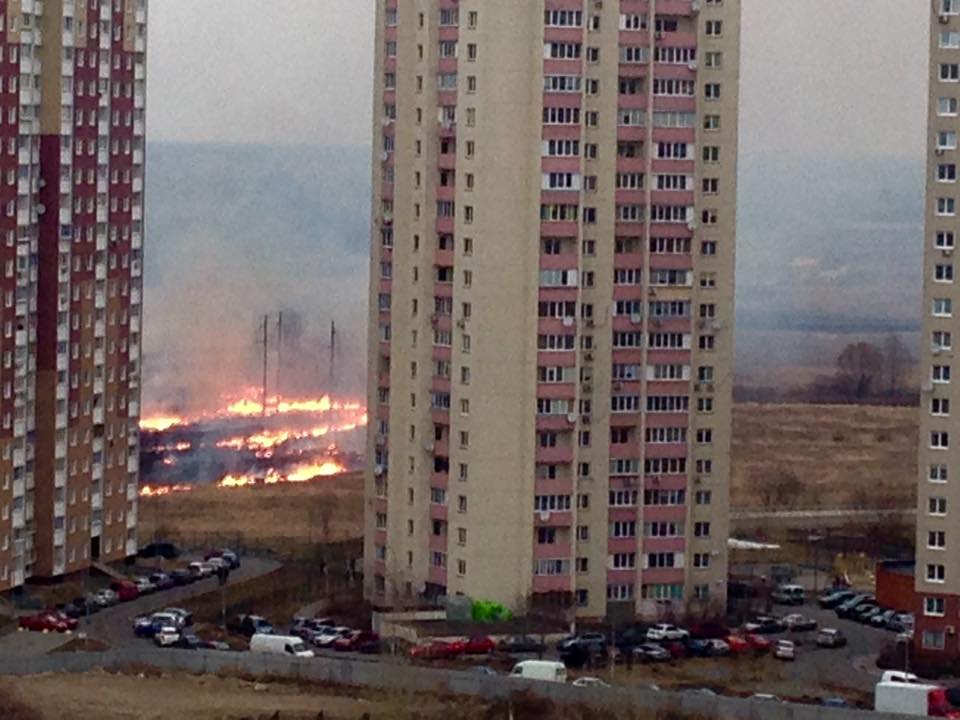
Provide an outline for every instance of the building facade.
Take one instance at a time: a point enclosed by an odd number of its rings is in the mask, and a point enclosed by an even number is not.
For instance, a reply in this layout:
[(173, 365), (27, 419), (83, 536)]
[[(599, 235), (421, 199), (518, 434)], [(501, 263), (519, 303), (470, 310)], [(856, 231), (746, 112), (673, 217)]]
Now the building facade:
[(618, 614), (652, 616), (723, 607), (727, 574), (739, 56), (739, 0), (377, 0), (369, 362), (369, 473), (366, 481), (365, 578), (369, 600), (384, 607), (450, 594), (497, 601), (519, 611), (541, 603), (575, 607), (581, 618)]
[(138, 443), (145, 113), (146, 0), (0, 0), (2, 92), (0, 96), (0, 156), (4, 282), (0, 376), (0, 592), (22, 584), (28, 578), (53, 579), (87, 569), (93, 561), (114, 562), (137, 552)]
[(931, 5), (930, 60), (924, 260), (924, 302), (921, 359), (924, 374), (921, 398), (915, 588), (917, 593), (915, 647), (918, 652), (946, 658), (960, 656), (960, 636), (956, 635), (960, 619), (960, 535), (948, 512), (960, 507), (960, 493), (953, 478), (960, 472), (960, 427), (952, 410), (951, 369), (953, 356), (952, 337), (960, 310), (954, 311), (952, 305), (960, 300), (955, 284), (953, 258), (960, 224), (957, 219), (957, 140), (960, 124), (960, 0), (935, 0)]

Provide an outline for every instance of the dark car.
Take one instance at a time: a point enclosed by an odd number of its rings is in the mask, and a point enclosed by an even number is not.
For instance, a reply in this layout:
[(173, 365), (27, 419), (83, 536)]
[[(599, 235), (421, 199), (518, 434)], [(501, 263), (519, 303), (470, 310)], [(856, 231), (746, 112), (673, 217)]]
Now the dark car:
[(256, 634), (273, 634), (273, 627), (271, 623), (261, 616), (253, 615), (238, 615), (232, 622), (228, 623), (228, 630), (245, 636), (246, 637), (251, 637)]
[(183, 569), (172, 570), (169, 576), (175, 586), (181, 586), (188, 585), (194, 582), (196, 578), (195, 578), (194, 574), (187, 570)]
[(344, 652), (342, 651), (356, 652), (368, 654), (375, 654), (380, 652), (381, 647), (379, 635), (371, 631), (356, 631), (350, 635), (341, 638), (334, 642), (333, 646), (334, 650)]
[(888, 609), (876, 614), (869, 619), (870, 624), (875, 627), (882, 628), (886, 628), (888, 623), (898, 614), (897, 610)]
[(871, 594), (858, 594), (836, 606), (835, 611), (838, 617), (844, 618), (848, 618), (852, 616), (858, 606), (866, 604), (874, 603), (875, 599)]
[(204, 642), (199, 637), (192, 633), (181, 633), (178, 640), (170, 647), (192, 650), (204, 649)]
[(708, 639), (695, 638), (687, 641), (686, 645), (687, 655), (691, 657), (708, 657), (711, 655), (712, 647)]
[(158, 591), (170, 589), (170, 588), (174, 587), (175, 583), (171, 576), (162, 572), (158, 572), (150, 575), (148, 579), (155, 586)]
[(744, 628), (748, 633), (765, 634), (776, 634), (785, 631), (786, 628), (781, 619), (770, 616), (759, 616), (753, 622), (745, 623)]
[[(647, 643), (638, 646), (633, 649), (634, 657), (641, 662), (669, 662), (672, 658), (671, 654), (667, 649), (657, 644)], [(706, 641), (708, 645), (710, 641)]]
[(498, 646), (499, 650), (510, 653), (541, 653), (546, 650), (546, 646), (537, 639), (530, 636), (522, 635), (509, 636), (500, 642)]
[(882, 612), (881, 608), (876, 605), (866, 605), (859, 608), (853, 619), (860, 623), (869, 624), (872, 617)]
[(853, 591), (845, 589), (828, 590), (819, 596), (818, 601), (819, 606), (824, 609), (833, 609), (844, 602), (852, 598), (855, 594)]
[(138, 556), (142, 558), (153, 558), (160, 557), (166, 559), (175, 559), (179, 557), (181, 552), (177, 546), (169, 542), (156, 542), (146, 545), (138, 551)]
[(572, 636), (562, 639), (557, 645), (557, 650), (561, 653), (572, 651), (576, 646), (594, 654), (601, 654), (606, 652), (607, 643), (605, 634), (598, 632), (591, 632), (576, 636)]
[(55, 607), (63, 614), (70, 619), (78, 619), (85, 616), (86, 612), (85, 604), (83, 605), (78, 605), (72, 602), (69, 603), (59, 604)]

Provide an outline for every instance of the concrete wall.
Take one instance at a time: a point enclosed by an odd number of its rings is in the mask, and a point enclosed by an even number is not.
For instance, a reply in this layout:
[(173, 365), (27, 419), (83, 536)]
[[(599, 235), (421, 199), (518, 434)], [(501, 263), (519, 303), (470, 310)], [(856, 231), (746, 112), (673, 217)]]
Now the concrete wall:
[(688, 693), (675, 693), (630, 688), (577, 688), (570, 685), (520, 681), (502, 677), (483, 676), (471, 672), (440, 670), (368, 660), (329, 658), (301, 659), (243, 653), (178, 651), (145, 648), (101, 653), (67, 653), (34, 657), (0, 656), (0, 674), (30, 675), (48, 672), (83, 672), (98, 668), (117, 670), (136, 665), (147, 665), (162, 669), (201, 673), (230, 670), (257, 675), (282, 675), (335, 684), (365, 686), (398, 691), (440, 691), (491, 698), (505, 697), (514, 691), (528, 687), (540, 696), (559, 702), (578, 702), (610, 708), (674, 709), (726, 720), (895, 720), (904, 716), (867, 711), (831, 709), (812, 706), (756, 702), (735, 698), (711, 697)]

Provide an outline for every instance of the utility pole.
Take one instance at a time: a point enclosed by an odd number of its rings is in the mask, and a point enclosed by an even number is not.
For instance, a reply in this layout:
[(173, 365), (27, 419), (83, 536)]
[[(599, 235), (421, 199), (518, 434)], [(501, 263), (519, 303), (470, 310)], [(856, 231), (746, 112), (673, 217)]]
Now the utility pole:
[(262, 333), (263, 354), (262, 363), (262, 389), (261, 394), (262, 416), (265, 417), (267, 412), (267, 382), (269, 337), (268, 333), (269, 325), (269, 316), (265, 314), (263, 318)]
[(281, 380), (283, 369), (283, 311), (278, 311), (277, 338), (277, 365), (276, 372), (275, 393), (279, 401), (281, 394)]
[(329, 373), (330, 391), (334, 389), (336, 380), (335, 371), (336, 345), (336, 339), (337, 335), (336, 330), (335, 321), (331, 321), (330, 342), (330, 358)]

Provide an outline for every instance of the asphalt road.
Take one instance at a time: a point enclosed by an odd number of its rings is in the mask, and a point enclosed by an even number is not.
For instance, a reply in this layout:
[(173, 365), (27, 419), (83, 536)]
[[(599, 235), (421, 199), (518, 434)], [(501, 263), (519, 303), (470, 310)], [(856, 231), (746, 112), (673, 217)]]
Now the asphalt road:
[[(186, 586), (172, 588), (104, 609), (88, 618), (81, 618), (76, 634), (84, 633), (90, 638), (103, 641), (113, 648), (120, 648), (142, 642), (132, 634), (132, 624), (135, 617), (170, 607), (175, 607), (187, 599), (214, 590), (218, 587), (217, 578), (211, 577)], [(57, 633), (16, 632), (0, 637), (0, 655), (29, 655), (46, 654), (77, 636)], [(243, 558), (241, 567), (230, 574), (229, 585), (267, 574), (279, 568), (281, 564), (275, 561), (258, 558)]]

